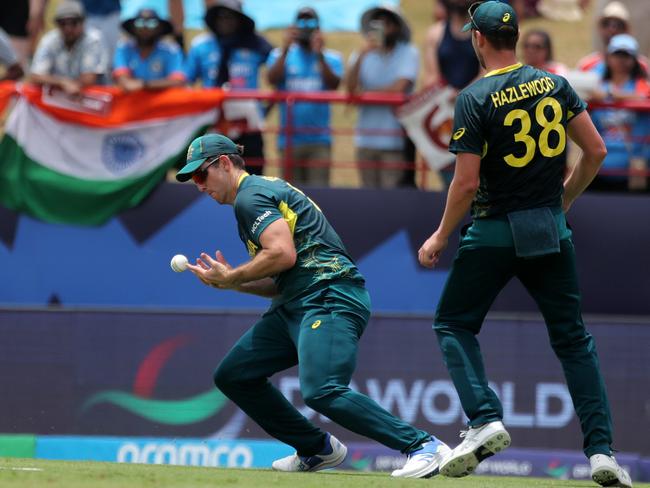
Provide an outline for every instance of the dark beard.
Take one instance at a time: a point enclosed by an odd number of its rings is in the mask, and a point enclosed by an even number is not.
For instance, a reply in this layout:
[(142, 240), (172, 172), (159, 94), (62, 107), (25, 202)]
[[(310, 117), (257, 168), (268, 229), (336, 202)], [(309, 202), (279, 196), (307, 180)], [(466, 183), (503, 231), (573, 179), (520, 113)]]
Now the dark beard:
[(154, 45), (158, 40), (159, 38), (156, 36), (147, 39), (139, 38), (137, 39), (137, 43), (139, 46), (146, 47), (150, 47)]
[(397, 34), (391, 34), (393, 35), (385, 36), (384, 41), (384, 47), (386, 47), (390, 49), (394, 48), (397, 43), (399, 39), (399, 35)]

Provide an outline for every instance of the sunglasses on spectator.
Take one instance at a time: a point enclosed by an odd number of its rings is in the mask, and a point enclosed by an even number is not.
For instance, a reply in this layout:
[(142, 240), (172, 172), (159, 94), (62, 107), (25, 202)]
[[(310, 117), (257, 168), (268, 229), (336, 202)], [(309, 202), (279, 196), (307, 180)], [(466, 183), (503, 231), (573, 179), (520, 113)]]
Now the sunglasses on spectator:
[(192, 179), (195, 183), (200, 184), (204, 184), (207, 179), (208, 174), (208, 170), (211, 166), (219, 161), (221, 156), (216, 156), (211, 160), (204, 166), (200, 168), (192, 174)]
[(143, 18), (139, 18), (134, 21), (134, 25), (136, 28), (140, 28), (155, 29), (160, 24), (159, 20), (152, 18), (147, 19)]
[(603, 28), (614, 28), (618, 30), (625, 30), (626, 25), (622, 20), (610, 18), (611, 19), (603, 19), (600, 24)]
[(319, 27), (319, 24), (317, 19), (311, 18), (299, 18), (296, 22), (296, 26), (300, 29), (315, 29)]
[(69, 18), (65, 19), (58, 19), (57, 18), (56, 23), (59, 27), (72, 26), (77, 26), (82, 23), (82, 19), (80, 18)]
[(547, 49), (547, 46), (546, 46), (542, 44), (534, 43), (524, 43), (523, 47), (525, 48), (523, 49), (543, 50)]

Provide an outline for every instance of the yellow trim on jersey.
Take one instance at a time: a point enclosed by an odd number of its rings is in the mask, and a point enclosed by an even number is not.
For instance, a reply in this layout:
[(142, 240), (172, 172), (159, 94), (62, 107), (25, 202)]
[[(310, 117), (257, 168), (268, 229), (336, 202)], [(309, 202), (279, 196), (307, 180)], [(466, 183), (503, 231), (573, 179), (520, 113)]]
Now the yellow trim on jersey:
[(237, 182), (237, 188), (239, 188), (239, 187), (242, 182), (246, 177), (251, 176), (245, 170), (240, 176)]
[(520, 68), (524, 65), (520, 62), (517, 63), (503, 68), (491, 71), (484, 75), (484, 77), (489, 77), (491, 76), (503, 74)]
[(286, 202), (283, 201), (279, 204), (278, 209), (289, 226), (292, 235), (292, 237), (294, 233), (297, 220), (297, 214), (292, 210), (291, 210)]
[(247, 240), (246, 245), (248, 253), (251, 258), (255, 256), (257, 252), (258, 246), (255, 245), (251, 240)]

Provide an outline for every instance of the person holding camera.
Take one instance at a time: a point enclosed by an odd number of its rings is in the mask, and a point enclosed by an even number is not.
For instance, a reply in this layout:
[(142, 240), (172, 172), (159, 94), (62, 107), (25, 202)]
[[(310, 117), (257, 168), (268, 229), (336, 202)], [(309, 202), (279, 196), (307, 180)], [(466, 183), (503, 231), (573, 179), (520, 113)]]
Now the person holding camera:
[[(343, 61), (341, 53), (325, 48), (324, 38), (320, 30), (317, 12), (313, 8), (304, 7), (297, 12), (295, 23), (286, 30), (283, 47), (272, 50), (267, 63), (267, 74), (269, 82), (279, 90), (298, 92), (311, 92), (337, 89), (343, 73)], [(281, 129), (278, 139), (278, 146), (283, 158), (290, 157), (293, 162), (293, 181), (298, 184), (324, 186), (329, 184), (329, 167), (331, 156), (330, 108), (328, 103), (310, 103), (303, 102), (293, 105), (293, 121), (290, 128), (287, 124), (286, 104), (281, 105)]]
[[(352, 94), (370, 92), (386, 92), (411, 93), (417, 80), (419, 65), (419, 57), (418, 50), (410, 41), (411, 34), (408, 25), (397, 9), (391, 6), (369, 8), (362, 16), (361, 29), (365, 39), (364, 44), (358, 52), (353, 53), (350, 59), (347, 89)], [(361, 179), (365, 187), (392, 188), (399, 186), (404, 178), (405, 154), (404, 155), (405, 141), (401, 126), (394, 113), (393, 107), (386, 105), (360, 105), (358, 111), (355, 142), (357, 149), (357, 160), (361, 170)]]

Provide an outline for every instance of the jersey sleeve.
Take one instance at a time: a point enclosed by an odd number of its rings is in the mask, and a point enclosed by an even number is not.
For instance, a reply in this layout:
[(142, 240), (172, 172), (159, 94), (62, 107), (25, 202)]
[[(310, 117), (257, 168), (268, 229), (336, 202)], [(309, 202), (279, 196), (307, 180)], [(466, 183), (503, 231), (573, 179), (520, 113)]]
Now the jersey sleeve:
[(326, 54), (325, 59), (328, 65), (333, 72), (335, 74), (340, 77), (344, 76), (343, 75), (344, 69), (344, 64), (342, 56), (339, 52), (333, 51), (328, 51)]
[(565, 86), (566, 98), (567, 117), (567, 121), (569, 121), (574, 117), (585, 110), (587, 109), (587, 105), (578, 95), (565, 78), (561, 78)]
[(414, 45), (408, 44), (403, 51), (404, 56), (400, 63), (399, 62), (396, 79), (404, 79), (416, 82), (419, 70), (419, 51)]
[[(276, 48), (271, 51), (266, 62), (266, 66), (267, 70), (271, 68), (276, 62), (280, 58), (282, 51), (280, 48)], [(284, 88), (284, 83), (286, 76), (286, 64), (285, 67), (285, 71), (282, 82), (278, 84), (278, 88)]]
[(449, 147), (449, 151), (455, 154), (464, 152), (481, 155), (482, 154), (485, 141), (483, 136), (482, 125), (479, 115), (472, 105), (472, 98), (465, 92), (461, 92), (456, 101), (454, 112), (454, 123), (452, 135)]
[(54, 53), (51, 46), (53, 37), (46, 34), (39, 43), (33, 58), (30, 70), (33, 74), (44, 75), (51, 74), (54, 64)]
[(126, 42), (121, 40), (119, 41), (115, 50), (113, 62), (113, 76), (116, 78), (124, 74), (130, 75), (131, 71), (128, 64), (128, 54), (127, 52), (128, 46)]
[(199, 46), (195, 45), (191, 47), (185, 60), (184, 67), (185, 75), (188, 82), (193, 83), (196, 81), (199, 76), (199, 57), (200, 59)]
[(282, 216), (272, 193), (256, 186), (254, 190), (250, 189), (245, 190), (237, 196), (235, 207), (235, 214), (238, 222), (243, 228), (247, 230), (252, 237), (255, 244), (260, 245), (260, 237), (264, 230), (273, 222), (283, 217)]
[(181, 49), (176, 45), (170, 43), (167, 58), (167, 69), (168, 77), (172, 79), (178, 79), (185, 80), (185, 73), (183, 67), (183, 55)]

